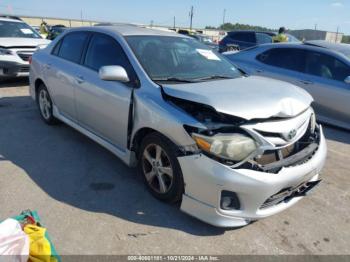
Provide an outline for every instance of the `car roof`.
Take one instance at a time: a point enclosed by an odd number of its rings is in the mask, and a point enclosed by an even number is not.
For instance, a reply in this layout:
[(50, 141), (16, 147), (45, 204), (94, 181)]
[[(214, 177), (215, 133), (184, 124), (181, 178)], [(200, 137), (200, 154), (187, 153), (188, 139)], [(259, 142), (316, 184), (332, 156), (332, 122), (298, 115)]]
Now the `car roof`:
[[(339, 49), (322, 47), (318, 45), (314, 45), (310, 44), (310, 42), (306, 43), (300, 42), (289, 42), (287, 43), (271, 43), (259, 45), (251, 48), (249, 48), (245, 51), (253, 50), (251, 51), (258, 50), (263, 50), (268, 49), (273, 47), (292, 48), (297, 48), (309, 50), (317, 51), (325, 53), (332, 55), (336, 54), (342, 56), (342, 57), (346, 56), (348, 61), (350, 57), (350, 53), (346, 53), (344, 50), (342, 51)], [(344, 45), (342, 44), (336, 44), (342, 46)]]
[(84, 30), (89, 30), (99, 32), (104, 32), (115, 33), (119, 34), (123, 36), (146, 36), (144, 35), (153, 36), (165, 36), (182, 37), (186, 37), (186, 36), (178, 34), (172, 31), (166, 31), (154, 29), (151, 29), (140, 26), (129, 24), (118, 24), (118, 25), (90, 27), (81, 27), (76, 29), (72, 29), (75, 31)]
[(350, 46), (349, 44), (339, 43), (333, 43), (323, 40), (312, 40), (314, 41), (309, 41), (305, 42), (305, 45), (314, 46), (315, 46), (332, 50), (339, 52), (348, 56), (350, 56)]
[(277, 33), (268, 31), (263, 31), (247, 30), (233, 30), (235, 31), (230, 31), (227, 33), (261, 33), (270, 35), (274, 35)]
[(23, 23), (24, 23), (22, 20), (5, 17), (1, 17), (0, 15), (0, 21), (14, 22)]

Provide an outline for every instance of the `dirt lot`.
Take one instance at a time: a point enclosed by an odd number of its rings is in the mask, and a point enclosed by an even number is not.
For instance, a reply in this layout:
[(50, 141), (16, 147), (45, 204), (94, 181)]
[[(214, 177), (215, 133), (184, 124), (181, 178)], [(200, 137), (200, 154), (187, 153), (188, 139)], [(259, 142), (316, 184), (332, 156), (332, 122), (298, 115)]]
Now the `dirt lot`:
[(0, 220), (15, 215), (28, 208), (38, 211), (60, 254), (262, 254), (350, 254), (350, 133), (329, 127), (325, 128), (329, 149), (328, 161), (323, 173), (323, 182), (314, 194), (300, 202), (289, 210), (241, 229), (229, 230), (214, 228), (184, 214), (174, 207), (163, 204), (151, 197), (144, 187), (135, 170), (127, 167), (113, 155), (95, 143), (66, 125), (51, 127), (44, 124), (40, 118), (35, 105), (29, 97), (27, 82), (23, 81), (0, 83)]

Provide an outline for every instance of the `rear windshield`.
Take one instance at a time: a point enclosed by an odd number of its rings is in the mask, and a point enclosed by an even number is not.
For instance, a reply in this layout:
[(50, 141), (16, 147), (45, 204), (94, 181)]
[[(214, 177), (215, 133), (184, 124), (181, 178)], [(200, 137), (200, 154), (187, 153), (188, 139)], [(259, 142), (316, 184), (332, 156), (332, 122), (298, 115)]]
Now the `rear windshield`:
[(28, 25), (22, 22), (1, 21), (0, 22), (0, 37), (7, 38), (15, 37), (18, 38), (41, 38), (41, 36), (32, 28)]

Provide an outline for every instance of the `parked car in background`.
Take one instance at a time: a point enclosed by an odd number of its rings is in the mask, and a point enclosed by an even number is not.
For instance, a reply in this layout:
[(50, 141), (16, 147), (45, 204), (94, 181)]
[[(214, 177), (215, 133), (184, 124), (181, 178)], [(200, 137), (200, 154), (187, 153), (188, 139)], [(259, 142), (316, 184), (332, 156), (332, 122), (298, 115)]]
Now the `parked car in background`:
[[(270, 32), (248, 31), (231, 31), (233, 32), (228, 32), (226, 36), (219, 42), (219, 51), (222, 52), (237, 50), (243, 50), (254, 46), (273, 42), (272, 38), (278, 34), (275, 32)], [(301, 42), (296, 38), (289, 34), (287, 34), (289, 42)]]
[(67, 27), (63, 26), (54, 26), (50, 27), (48, 34), (47, 39), (52, 40), (53, 40), (58, 36), (64, 32), (64, 31), (68, 29)]
[(265, 76), (289, 82), (303, 88), (311, 94), (315, 98), (314, 107), (320, 121), (348, 129), (350, 129), (350, 46), (346, 44), (334, 44), (323, 41), (314, 41), (303, 44), (269, 44), (249, 49), (233, 54), (226, 55), (231, 61), (249, 74)]
[(194, 34), (192, 35), (188, 35), (191, 37), (206, 45), (215, 50), (218, 50), (218, 44), (214, 43), (214, 41), (208, 36), (201, 34)]
[(319, 183), (319, 175), (326, 157), (326, 145), (322, 127), (318, 125), (311, 105), (312, 99), (307, 92), (291, 84), (262, 77), (244, 75), (222, 56), (194, 39), (176, 33), (125, 25), (117, 26), (77, 28), (64, 33), (55, 39), (49, 47), (34, 54), (30, 73), (30, 94), (37, 103), (42, 119), (50, 125), (60, 120), (78, 130), (108, 149), (130, 166), (137, 165), (148, 189), (158, 199), (168, 202), (180, 202), (182, 211), (213, 225), (223, 227), (237, 227), (246, 225), (253, 221), (278, 213), (294, 204)]
[(36, 32), (40, 34), (40, 26), (31, 26)]
[(37, 48), (46, 46), (50, 41), (41, 38), (41, 36), (30, 26), (19, 19), (0, 17), (0, 78), (19, 77), (29, 75), (29, 61), (32, 55)]

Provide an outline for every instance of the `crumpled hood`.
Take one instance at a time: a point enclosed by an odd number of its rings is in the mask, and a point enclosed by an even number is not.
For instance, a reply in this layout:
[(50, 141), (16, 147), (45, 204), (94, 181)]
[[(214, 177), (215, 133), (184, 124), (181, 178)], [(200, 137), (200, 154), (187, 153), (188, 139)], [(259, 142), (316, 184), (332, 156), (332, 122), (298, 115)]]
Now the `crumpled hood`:
[(0, 47), (14, 47), (12, 48), (21, 47), (32, 47), (34, 48), (40, 45), (46, 45), (50, 43), (51, 41), (46, 39), (38, 38), (18, 38), (14, 37), (8, 38), (1, 38), (0, 36)]
[(304, 90), (289, 83), (258, 76), (252, 76), (248, 77), (243, 77), (235, 79), (212, 81), (197, 83), (163, 85), (164, 92), (171, 96), (211, 106), (219, 112), (243, 118), (247, 120), (256, 119), (263, 119), (273, 117), (292, 117), (297, 115), (304, 111), (309, 107), (313, 100), (311, 96)]

